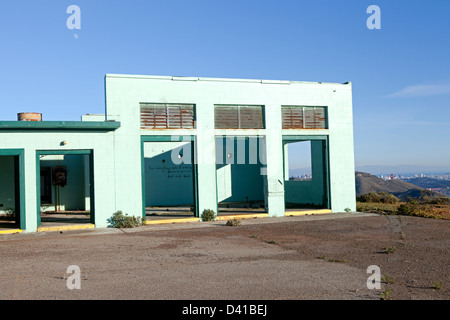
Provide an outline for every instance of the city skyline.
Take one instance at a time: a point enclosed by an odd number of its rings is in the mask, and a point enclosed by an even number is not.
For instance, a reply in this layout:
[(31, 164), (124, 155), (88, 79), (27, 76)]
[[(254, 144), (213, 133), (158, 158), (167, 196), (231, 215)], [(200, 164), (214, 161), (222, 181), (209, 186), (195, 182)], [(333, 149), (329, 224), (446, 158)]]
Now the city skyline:
[[(418, 167), (450, 167), (450, 143), (448, 137), (450, 122), (450, 44), (447, 40), (450, 34), (449, 2), (436, 0), (432, 5), (424, 1), (349, 1), (344, 4), (334, 1), (271, 1), (245, 2), (175, 1), (165, 2), (143, 1), (108, 3), (101, 1), (19, 1), (8, 3), (0, 13), (2, 72), (0, 102), (0, 120), (15, 120), (18, 112), (41, 112), (44, 120), (79, 120), (82, 114), (104, 112), (104, 74), (109, 73), (138, 74), (331, 82), (352, 82), (353, 92), (355, 159), (355, 167), (408, 165)], [(381, 29), (369, 29), (366, 23), (371, 14), (366, 11), (371, 4), (381, 8)], [(70, 29), (71, 5), (80, 7), (80, 28)], [(302, 163), (293, 162), (293, 166), (301, 167)]]

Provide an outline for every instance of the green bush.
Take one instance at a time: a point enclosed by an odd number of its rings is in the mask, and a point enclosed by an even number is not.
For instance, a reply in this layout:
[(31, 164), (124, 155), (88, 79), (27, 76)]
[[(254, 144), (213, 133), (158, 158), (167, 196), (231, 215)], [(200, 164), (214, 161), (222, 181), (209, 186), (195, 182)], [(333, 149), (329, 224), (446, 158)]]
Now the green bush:
[(361, 194), (358, 198), (357, 196), (357, 201), (361, 202), (365, 202), (380, 203), (394, 204), (399, 202), (399, 199), (390, 193), (384, 192), (375, 193), (377, 192), (370, 192), (370, 193), (362, 195)]
[(428, 190), (420, 190), (420, 195), (418, 199), (421, 203), (430, 204), (441, 204), (445, 205), (450, 204), (450, 197), (447, 197), (443, 195), (440, 195)]
[(241, 224), (241, 221), (238, 219), (235, 218), (231, 219), (226, 222), (226, 226), (237, 226)]
[(115, 212), (112, 217), (108, 219), (108, 223), (113, 227), (118, 228), (131, 228), (136, 227), (142, 225), (142, 219), (138, 217), (132, 216), (128, 216), (128, 214), (123, 214), (123, 212), (119, 210), (119, 211)]
[(418, 200), (416, 200), (414, 199), (400, 205), (397, 210), (397, 214), (402, 215), (413, 215), (418, 209), (419, 204)]
[(216, 220), (216, 214), (214, 210), (209, 209), (205, 209), (202, 213), (201, 217), (202, 219), (202, 221), (212, 221)]

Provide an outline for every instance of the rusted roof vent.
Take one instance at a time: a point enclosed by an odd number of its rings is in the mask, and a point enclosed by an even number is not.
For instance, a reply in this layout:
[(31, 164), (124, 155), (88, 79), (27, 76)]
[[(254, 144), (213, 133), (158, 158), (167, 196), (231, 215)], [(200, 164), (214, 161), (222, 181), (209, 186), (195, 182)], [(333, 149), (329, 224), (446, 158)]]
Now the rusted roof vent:
[(42, 121), (42, 114), (40, 113), (26, 112), (22, 112), (24, 113), (18, 113), (18, 121)]

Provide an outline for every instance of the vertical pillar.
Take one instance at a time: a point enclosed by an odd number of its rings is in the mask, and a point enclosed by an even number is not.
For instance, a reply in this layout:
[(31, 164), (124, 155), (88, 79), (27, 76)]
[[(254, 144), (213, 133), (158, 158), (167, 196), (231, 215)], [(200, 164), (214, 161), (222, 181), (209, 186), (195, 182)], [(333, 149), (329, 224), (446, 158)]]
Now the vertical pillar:
[(26, 232), (36, 232), (38, 225), (38, 212), (37, 201), (38, 195), (40, 198), (40, 191), (38, 194), (37, 185), (37, 177), (36, 175), (39, 170), (39, 166), (40, 162), (36, 155), (36, 150), (32, 149), (26, 149), (24, 155), (24, 160), (25, 164), (24, 166), (25, 186), (26, 184), (25, 193), (26, 193), (25, 200), (25, 206)]
[(267, 200), (269, 216), (273, 217), (284, 216), (285, 212), (284, 187), (284, 179), (283, 170), (284, 166), (283, 159), (283, 149), (281, 124), (282, 122), (280, 109), (280, 105), (265, 105), (266, 115), (266, 130), (267, 132), (265, 141), (266, 143), (266, 161), (267, 165), (266, 169), (267, 179)]
[(218, 208), (216, 186), (216, 172), (215, 149), (214, 113), (214, 104), (200, 103), (196, 105), (199, 117), (196, 123), (196, 128), (197, 134), (195, 144), (194, 152), (196, 152), (197, 174), (198, 210), (200, 218), (203, 210), (208, 209), (214, 210), (217, 214)]

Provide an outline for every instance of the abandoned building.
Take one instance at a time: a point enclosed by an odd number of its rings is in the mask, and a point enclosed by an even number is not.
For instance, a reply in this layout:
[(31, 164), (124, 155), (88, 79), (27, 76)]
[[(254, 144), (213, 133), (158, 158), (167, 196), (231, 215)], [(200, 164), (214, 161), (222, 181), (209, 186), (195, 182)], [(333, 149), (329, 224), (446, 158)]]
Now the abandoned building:
[[(40, 114), (20, 113), (17, 121), (0, 121), (0, 233), (57, 230), (63, 226), (77, 228), (107, 227), (109, 219), (117, 211), (144, 218), (147, 224), (170, 222), (199, 221), (205, 209), (215, 210), (218, 218), (241, 217), (278, 217), (298, 214), (355, 211), (355, 193), (352, 100), (352, 83), (334, 83), (156, 76), (119, 75), (109, 74), (105, 76), (105, 114), (84, 114), (79, 121), (45, 121)], [(306, 141), (310, 147), (311, 179), (289, 180), (289, 147)]]

